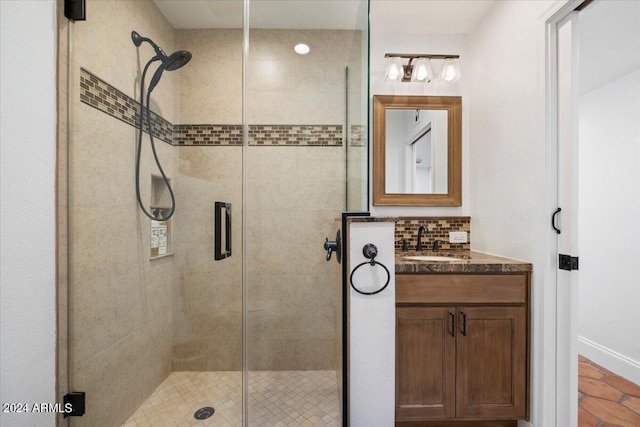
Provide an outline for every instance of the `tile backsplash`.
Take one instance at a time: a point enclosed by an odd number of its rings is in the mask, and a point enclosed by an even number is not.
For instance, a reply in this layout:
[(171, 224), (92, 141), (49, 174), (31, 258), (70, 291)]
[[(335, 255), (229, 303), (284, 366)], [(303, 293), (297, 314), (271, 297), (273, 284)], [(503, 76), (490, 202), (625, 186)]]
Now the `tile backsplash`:
[[(401, 239), (407, 242), (409, 250), (416, 250), (418, 229), (421, 225), (425, 225), (429, 231), (422, 237), (423, 248), (430, 251), (432, 242), (437, 239), (447, 243), (440, 243), (440, 250), (469, 250), (471, 241), (470, 217), (466, 216), (458, 217), (400, 217), (396, 224), (395, 233), (395, 248), (397, 252), (402, 249)], [(463, 244), (455, 243), (449, 243), (449, 232), (462, 231), (467, 232), (467, 243)]]

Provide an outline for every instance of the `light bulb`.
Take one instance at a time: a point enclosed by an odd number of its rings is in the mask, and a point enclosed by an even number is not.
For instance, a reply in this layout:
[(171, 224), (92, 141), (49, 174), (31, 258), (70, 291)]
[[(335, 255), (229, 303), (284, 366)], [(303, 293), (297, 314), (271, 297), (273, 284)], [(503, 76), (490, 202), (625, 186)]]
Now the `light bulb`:
[(432, 79), (433, 75), (432, 68), (431, 70), (430, 60), (425, 58), (421, 58), (416, 61), (414, 66), (413, 71), (412, 81), (423, 82), (428, 82)]
[(440, 77), (441, 80), (450, 83), (456, 83), (461, 78), (461, 74), (459, 66), (458, 60), (454, 58), (447, 58), (444, 63)]
[(403, 74), (403, 66), (400, 57), (390, 57), (388, 61), (386, 73), (385, 80), (394, 81), (400, 81), (400, 78)]

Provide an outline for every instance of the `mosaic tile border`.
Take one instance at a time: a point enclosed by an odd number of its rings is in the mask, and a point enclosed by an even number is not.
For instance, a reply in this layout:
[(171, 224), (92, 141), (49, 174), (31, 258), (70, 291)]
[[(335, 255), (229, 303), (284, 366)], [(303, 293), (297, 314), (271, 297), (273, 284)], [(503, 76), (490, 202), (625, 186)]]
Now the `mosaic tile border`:
[[(137, 127), (139, 122), (140, 103), (138, 102), (101, 79), (83, 68), (81, 68), (80, 77), (80, 98), (82, 102), (110, 115), (111, 116), (132, 126)], [(173, 125), (163, 118), (152, 111), (151, 118), (154, 136), (170, 144), (172, 143), (173, 131)], [(143, 121), (143, 129), (148, 132), (146, 114), (144, 114)]]
[(365, 147), (367, 144), (367, 126), (361, 125), (351, 125), (349, 131), (350, 129), (350, 137), (349, 139), (351, 147)]
[(192, 145), (196, 146), (207, 145), (241, 146), (243, 142), (242, 133), (243, 132), (242, 125), (226, 125), (204, 124), (201, 125), (183, 124), (174, 125), (173, 141), (173, 145), (186, 146)]
[(272, 145), (301, 146), (341, 146), (343, 138), (342, 135), (342, 125), (249, 125), (249, 145), (267, 146)]
[[(173, 124), (151, 111), (152, 128), (155, 137), (169, 144), (179, 146), (241, 146), (243, 127), (238, 124)], [(330, 146), (337, 147), (343, 145), (343, 125), (277, 125), (261, 124), (249, 126), (249, 146)], [(80, 79), (80, 98), (82, 102), (134, 127), (138, 127), (139, 102), (120, 91), (84, 68), (81, 68)], [(350, 129), (351, 146), (366, 146), (366, 126), (352, 125)], [(147, 133), (146, 113), (143, 119), (143, 129)]]
[[(436, 239), (443, 241), (448, 243), (441, 243), (441, 250), (470, 250), (471, 238), (470, 217), (466, 216), (458, 217), (400, 217), (396, 224), (395, 231), (395, 250), (399, 252), (402, 248), (401, 240), (406, 240), (410, 250), (415, 250), (417, 243), (417, 235), (420, 225), (427, 225), (429, 232), (423, 240), (426, 249), (431, 249), (429, 245)], [(449, 233), (454, 231), (467, 231), (468, 240), (466, 244), (459, 244), (449, 243)]]

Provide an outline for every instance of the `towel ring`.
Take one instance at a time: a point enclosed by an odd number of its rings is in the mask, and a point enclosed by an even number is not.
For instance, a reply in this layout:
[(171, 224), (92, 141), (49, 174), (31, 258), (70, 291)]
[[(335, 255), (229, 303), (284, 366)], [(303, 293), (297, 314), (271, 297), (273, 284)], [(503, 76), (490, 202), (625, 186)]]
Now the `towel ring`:
[[(363, 254), (365, 257), (370, 259), (370, 261), (366, 261), (359, 264), (353, 269), (350, 275), (350, 283), (352, 288), (357, 292), (364, 295), (372, 295), (377, 294), (381, 292), (387, 287), (390, 282), (390, 273), (387, 267), (381, 263), (374, 260), (377, 255), (377, 247), (372, 244), (368, 244), (363, 247)], [(379, 289), (375, 291), (371, 292), (366, 292), (359, 289), (356, 286), (353, 281), (353, 276), (356, 271), (361, 267), (368, 264), (373, 267), (377, 264), (381, 266), (385, 270), (387, 274), (387, 279), (385, 284)]]

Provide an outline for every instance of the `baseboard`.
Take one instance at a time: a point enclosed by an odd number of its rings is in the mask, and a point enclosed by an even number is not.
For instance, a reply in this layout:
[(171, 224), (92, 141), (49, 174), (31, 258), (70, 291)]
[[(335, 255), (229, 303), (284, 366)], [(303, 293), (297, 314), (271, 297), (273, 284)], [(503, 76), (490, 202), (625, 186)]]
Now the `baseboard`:
[(629, 358), (583, 337), (578, 337), (578, 353), (589, 359), (595, 363), (637, 384), (640, 384), (640, 362)]

